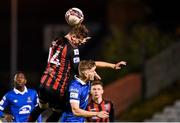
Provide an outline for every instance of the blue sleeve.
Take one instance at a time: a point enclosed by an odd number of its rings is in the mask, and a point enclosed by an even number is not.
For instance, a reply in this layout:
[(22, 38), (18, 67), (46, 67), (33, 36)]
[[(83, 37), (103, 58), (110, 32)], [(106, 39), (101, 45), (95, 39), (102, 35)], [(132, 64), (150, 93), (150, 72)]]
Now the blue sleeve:
[(0, 117), (1, 117), (5, 114), (3, 112), (6, 107), (7, 107), (9, 103), (7, 98), (7, 96), (8, 98), (7, 93), (2, 99), (0, 102)]
[(81, 92), (80, 87), (77, 86), (79, 85), (73, 84), (72, 83), (69, 89), (69, 99), (71, 100), (75, 100), (80, 101), (80, 96)]
[[(33, 100), (35, 107), (38, 105), (39, 100), (37, 92), (34, 90), (34, 100)], [(37, 118), (37, 122), (41, 123), (42, 121), (42, 115), (39, 115), (38, 120)]]
[(37, 92), (34, 90), (34, 100), (33, 100), (35, 107), (38, 105), (39, 100)]

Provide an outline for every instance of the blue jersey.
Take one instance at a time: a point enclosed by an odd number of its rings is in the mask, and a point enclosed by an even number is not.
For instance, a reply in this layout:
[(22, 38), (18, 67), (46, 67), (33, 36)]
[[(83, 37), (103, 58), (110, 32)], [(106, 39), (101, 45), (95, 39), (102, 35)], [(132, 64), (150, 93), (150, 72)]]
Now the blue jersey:
[(14, 90), (8, 92), (8, 94), (7, 92), (3, 98), (0, 102), (0, 116), (1, 118), (4, 114), (3, 112), (6, 107), (8, 107), (10, 108), (10, 112), (11, 114), (14, 118), (14, 122), (26, 122), (28, 119), (30, 113), (33, 109), (38, 103), (38, 99), (37, 92), (35, 90), (29, 89), (28, 90), (25, 86), (25, 90), (22, 92), (21, 92), (14, 88)]
[(71, 110), (70, 102), (75, 102), (79, 103), (79, 106), (80, 108), (85, 110), (87, 106), (88, 102), (88, 100), (90, 89), (90, 82), (86, 83), (85, 83), (79, 79), (77, 77), (76, 80), (73, 80), (70, 85), (69, 88), (68, 93), (69, 101), (68, 105), (67, 110), (63, 113), (61, 121), (64, 122), (84, 122), (85, 120), (85, 118), (84, 117), (80, 117), (76, 116), (72, 113), (72, 108)]

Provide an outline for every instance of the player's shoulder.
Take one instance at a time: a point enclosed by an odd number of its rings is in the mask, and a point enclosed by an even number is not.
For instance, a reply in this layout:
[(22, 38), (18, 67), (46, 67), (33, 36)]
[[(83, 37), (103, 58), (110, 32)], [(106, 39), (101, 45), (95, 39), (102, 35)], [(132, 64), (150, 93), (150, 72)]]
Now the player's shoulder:
[(51, 43), (51, 46), (55, 47), (63, 44), (66, 43), (66, 39), (62, 37), (57, 37), (59, 38), (55, 38)]
[(6, 97), (15, 93), (14, 90), (11, 90), (7, 92), (4, 96)]
[(75, 79), (71, 81), (70, 86), (80, 86), (79, 82), (77, 82), (79, 81)]
[(11, 90), (6, 93), (5, 94), (3, 97), (4, 100), (9, 99), (15, 96), (16, 92), (15, 94), (14, 90)]
[(79, 88), (81, 88), (81, 84), (77, 81), (79, 80), (72, 80), (70, 84), (70, 89), (73, 88), (81, 89)]

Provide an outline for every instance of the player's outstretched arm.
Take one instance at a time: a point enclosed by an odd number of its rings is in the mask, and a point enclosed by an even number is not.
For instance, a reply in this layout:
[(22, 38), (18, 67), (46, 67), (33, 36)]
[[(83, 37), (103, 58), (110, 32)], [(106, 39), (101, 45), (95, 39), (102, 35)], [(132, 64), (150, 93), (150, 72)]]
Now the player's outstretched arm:
[(110, 63), (102, 61), (97, 61), (95, 62), (97, 67), (101, 68), (105, 67), (108, 68), (117, 69), (115, 70), (120, 69), (121, 69), (121, 67), (126, 65), (126, 62), (125, 61), (121, 61), (117, 63), (113, 64), (115, 63)]

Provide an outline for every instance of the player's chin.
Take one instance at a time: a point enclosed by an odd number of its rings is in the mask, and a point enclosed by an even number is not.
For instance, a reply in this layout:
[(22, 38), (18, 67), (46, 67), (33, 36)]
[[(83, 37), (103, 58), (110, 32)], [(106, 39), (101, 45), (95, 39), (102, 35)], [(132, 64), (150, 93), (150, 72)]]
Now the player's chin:
[(96, 79), (93, 77), (89, 79), (91, 80), (89, 81), (94, 81)]
[(25, 85), (23, 83), (20, 83), (16, 84), (16, 87), (23, 87)]

